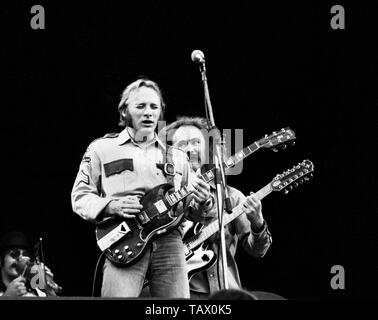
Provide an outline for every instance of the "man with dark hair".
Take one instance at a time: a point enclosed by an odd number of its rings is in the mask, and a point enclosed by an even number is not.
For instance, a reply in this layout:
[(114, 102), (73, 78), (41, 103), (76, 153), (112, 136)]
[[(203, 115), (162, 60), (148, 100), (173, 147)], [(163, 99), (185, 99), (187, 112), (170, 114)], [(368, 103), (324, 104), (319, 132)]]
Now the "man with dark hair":
[[(263, 257), (267, 251), (272, 241), (265, 221), (262, 214), (262, 205), (255, 195), (251, 195), (246, 198), (240, 191), (235, 188), (228, 186), (229, 193), (231, 204), (233, 208), (242, 203), (245, 214), (240, 215), (230, 223), (226, 225), (225, 231), (227, 264), (228, 268), (228, 285), (230, 289), (241, 289), (242, 287), (235, 257), (238, 241), (240, 241), (245, 251), (250, 255), (256, 257)], [(208, 137), (207, 127), (207, 123), (206, 119), (195, 117), (182, 117), (165, 128), (160, 133), (161, 137), (188, 154), (192, 170), (198, 171), (204, 168), (207, 163), (208, 156), (206, 148), (209, 144), (204, 137)], [(207, 270), (196, 274), (192, 277), (190, 282), (191, 298), (205, 298), (221, 289), (219, 282), (223, 277), (218, 264), (219, 258), (218, 262)], [(218, 218), (215, 204), (212, 209), (192, 217), (190, 217), (194, 220), (206, 226)], [(218, 254), (219, 245), (219, 232), (208, 239), (208, 248)], [(215, 196), (215, 186), (211, 182), (211, 191)]]
[(0, 241), (0, 268), (1, 266), (0, 296), (8, 297), (37, 296), (37, 294), (29, 287), (27, 287), (26, 280), (21, 274), (20, 276), (17, 266), (19, 260), (22, 259), (30, 260), (32, 256), (31, 255), (30, 246), (25, 234), (15, 231), (14, 232), (10, 232), (4, 235)]
[[(126, 220), (135, 218), (142, 208), (139, 200), (154, 187), (168, 182), (168, 173), (173, 179), (173, 185), (176, 190), (190, 181), (194, 188), (193, 198), (186, 201), (185, 207), (191, 207), (193, 212), (201, 212), (210, 209), (213, 204), (209, 192), (210, 186), (197, 177), (190, 175), (189, 165), (185, 153), (176, 148), (167, 149), (155, 132), (159, 120), (162, 120), (165, 106), (159, 87), (155, 82), (147, 79), (138, 79), (126, 87), (122, 94), (118, 109), (120, 116), (120, 125), (125, 127), (122, 132), (105, 136), (92, 142), (82, 160), (71, 194), (73, 210), (83, 218), (94, 223), (98, 223), (109, 217), (120, 217)], [(189, 285), (187, 277), (182, 236), (178, 228), (171, 232), (161, 235), (150, 243), (144, 255), (135, 264), (122, 268), (106, 259), (103, 270), (103, 279), (101, 295), (105, 297), (138, 297), (142, 289), (145, 278), (149, 275), (151, 296), (163, 298), (189, 298)], [(164, 171), (166, 162), (174, 166), (173, 173)], [(181, 212), (175, 211), (176, 215), (182, 214), (182, 205)]]

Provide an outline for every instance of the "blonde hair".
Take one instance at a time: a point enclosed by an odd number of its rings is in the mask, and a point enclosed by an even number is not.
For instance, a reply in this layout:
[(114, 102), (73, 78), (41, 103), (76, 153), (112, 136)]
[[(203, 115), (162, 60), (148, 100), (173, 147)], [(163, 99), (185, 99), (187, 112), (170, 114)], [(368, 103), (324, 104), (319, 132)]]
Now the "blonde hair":
[[(119, 126), (127, 126), (131, 125), (131, 118), (127, 112), (127, 108), (128, 106), (127, 102), (131, 94), (132, 93), (141, 87), (145, 87), (153, 89), (157, 93), (160, 98), (161, 106), (162, 109), (159, 120), (163, 120), (164, 116), (165, 108), (165, 103), (162, 96), (162, 93), (159, 87), (155, 82), (144, 77), (142, 77), (128, 85), (122, 92), (121, 99), (118, 105), (118, 111), (120, 115)], [(126, 109), (125, 115), (123, 115), (123, 111)]]

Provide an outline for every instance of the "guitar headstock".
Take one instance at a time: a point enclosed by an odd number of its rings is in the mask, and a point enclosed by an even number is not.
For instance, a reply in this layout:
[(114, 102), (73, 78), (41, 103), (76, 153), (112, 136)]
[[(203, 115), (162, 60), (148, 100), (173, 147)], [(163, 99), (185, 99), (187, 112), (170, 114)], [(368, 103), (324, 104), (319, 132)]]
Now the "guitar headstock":
[(273, 191), (280, 191), (284, 190), (285, 195), (294, 188), (305, 181), (308, 181), (313, 175), (314, 167), (313, 163), (309, 160), (305, 160), (288, 170), (278, 175), (274, 178), (270, 184)]
[(276, 152), (280, 149), (284, 149), (289, 145), (291, 146), (295, 144), (295, 141), (296, 137), (294, 131), (292, 130), (288, 127), (286, 127), (277, 132), (273, 131), (270, 135), (266, 135), (256, 143), (262, 148), (271, 148)]

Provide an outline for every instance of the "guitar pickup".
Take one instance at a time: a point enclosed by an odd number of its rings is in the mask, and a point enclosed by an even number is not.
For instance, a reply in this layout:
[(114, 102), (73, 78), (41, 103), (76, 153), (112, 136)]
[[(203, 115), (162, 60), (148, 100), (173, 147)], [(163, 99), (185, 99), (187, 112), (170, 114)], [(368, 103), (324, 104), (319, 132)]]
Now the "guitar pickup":
[(108, 233), (103, 237), (97, 241), (97, 244), (101, 251), (103, 251), (107, 249), (113, 244), (130, 232), (131, 230), (130, 228), (124, 220), (122, 223), (121, 223), (111, 231)]
[(143, 224), (145, 224), (149, 222), (150, 220), (149, 216), (147, 215), (145, 211), (140, 212), (137, 216), (139, 221)]

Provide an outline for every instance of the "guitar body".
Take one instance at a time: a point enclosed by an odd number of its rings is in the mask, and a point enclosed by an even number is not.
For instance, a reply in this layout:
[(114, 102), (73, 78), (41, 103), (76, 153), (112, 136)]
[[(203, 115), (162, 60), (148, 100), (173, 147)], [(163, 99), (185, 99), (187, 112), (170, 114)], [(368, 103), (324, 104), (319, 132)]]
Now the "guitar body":
[(190, 280), (194, 274), (207, 270), (209, 268), (214, 265), (217, 259), (217, 255), (211, 250), (205, 250), (202, 245), (193, 251), (191, 256), (186, 260), (188, 273), (188, 279)]
[(213, 266), (217, 259), (217, 255), (211, 250), (207, 250), (207, 244), (202, 242), (200, 244), (189, 249), (187, 241), (194, 238), (201, 233), (201, 230), (206, 227), (200, 223), (194, 223), (190, 221), (185, 221), (183, 230), (184, 232), (184, 236), (183, 240), (186, 245), (188, 250), (185, 252), (186, 262), (188, 272), (188, 276), (189, 280), (196, 273), (204, 271)]
[[(173, 215), (169, 208), (168, 204), (164, 202), (164, 195), (168, 192), (173, 192), (171, 184), (162, 184), (149, 191), (140, 201), (143, 207), (141, 214), (132, 219), (110, 218), (100, 223), (96, 228), (96, 238), (100, 249), (105, 248), (105, 255), (111, 262), (120, 267), (125, 267), (134, 263), (141, 258), (150, 240), (159, 235), (168, 233), (174, 230), (181, 222), (183, 214), (177, 217)], [(160, 204), (157, 209), (156, 203)]]

